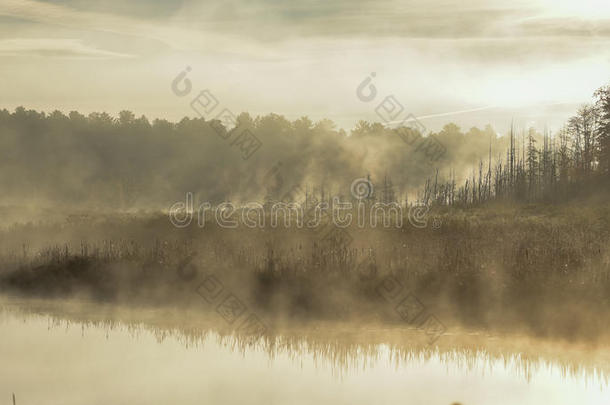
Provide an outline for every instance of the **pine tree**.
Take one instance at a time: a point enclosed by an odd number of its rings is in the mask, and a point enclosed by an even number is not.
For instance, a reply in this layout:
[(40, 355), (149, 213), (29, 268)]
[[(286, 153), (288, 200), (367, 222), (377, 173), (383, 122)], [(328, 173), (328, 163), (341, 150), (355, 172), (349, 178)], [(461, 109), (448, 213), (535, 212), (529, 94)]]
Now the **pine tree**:
[(528, 188), (530, 198), (535, 197), (536, 195), (537, 182), (537, 178), (539, 167), (539, 153), (535, 146), (536, 142), (534, 136), (535, 132), (534, 128), (530, 128), (528, 136), (527, 157)]
[(610, 85), (600, 88), (595, 92), (598, 121), (596, 136), (599, 167), (600, 174), (610, 180)]

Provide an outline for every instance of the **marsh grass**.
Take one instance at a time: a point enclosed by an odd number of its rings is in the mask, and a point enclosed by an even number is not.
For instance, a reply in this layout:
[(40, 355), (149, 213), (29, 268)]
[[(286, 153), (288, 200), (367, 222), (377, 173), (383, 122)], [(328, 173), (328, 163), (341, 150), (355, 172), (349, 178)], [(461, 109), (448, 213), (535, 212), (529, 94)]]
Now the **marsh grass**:
[(498, 208), (465, 211), (441, 209), (431, 213), (442, 221), (442, 227), (418, 229), (406, 225), (401, 228), (347, 229), (353, 240), (349, 245), (337, 245), (305, 229), (284, 228), (246, 229), (222, 229), (217, 227), (174, 229), (159, 217), (90, 220), (61, 226), (16, 226), (1, 235), (5, 248), (1, 258), (0, 287), (6, 291), (37, 297), (85, 297), (98, 301), (160, 307), (165, 306), (193, 307), (212, 311), (194, 291), (205, 277), (213, 274), (251, 309), (273, 323), (283, 319), (377, 321), (393, 324), (404, 322), (395, 312), (395, 305), (378, 294), (378, 285), (386, 276), (392, 275), (422, 302), (427, 312), (433, 314), (448, 326), (504, 332), (524, 332), (540, 336), (572, 340), (597, 340), (607, 338), (610, 315), (610, 260), (607, 209), (568, 207), (541, 210), (534, 207)]

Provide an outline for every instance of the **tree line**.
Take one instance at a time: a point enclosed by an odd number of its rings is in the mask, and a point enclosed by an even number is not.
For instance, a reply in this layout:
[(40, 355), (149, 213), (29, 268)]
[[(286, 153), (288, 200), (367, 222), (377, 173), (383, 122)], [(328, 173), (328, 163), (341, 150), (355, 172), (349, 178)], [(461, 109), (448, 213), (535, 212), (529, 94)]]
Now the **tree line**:
[(546, 130), (540, 135), (533, 129), (517, 131), (512, 127), (508, 135), (509, 143), (504, 156), (493, 157), (491, 145), (486, 163), (482, 158), (463, 183), (458, 186), (454, 176), (450, 175), (439, 181), (438, 170), (434, 177), (428, 178), (424, 187), (418, 194), (418, 200), (427, 204), (452, 205), (472, 205), (491, 201), (532, 202), (557, 202), (564, 201), (572, 197), (589, 195), (598, 191), (608, 190), (610, 183), (610, 86), (603, 86), (594, 92), (594, 103), (582, 105), (555, 135)]
[[(261, 143), (260, 149), (248, 160), (222, 138), (232, 131), (217, 120), (185, 118), (178, 122), (156, 119), (151, 122), (144, 116), (136, 117), (132, 112), (122, 111), (115, 117), (103, 112), (84, 115), (75, 111), (65, 114), (59, 111), (45, 113), (18, 107), (14, 111), (0, 110), (0, 186), (3, 191), (0, 201), (3, 205), (33, 204), (90, 208), (131, 209), (135, 208), (154, 209), (166, 208), (190, 191), (199, 201), (260, 201), (278, 199), (295, 187), (324, 195), (349, 195), (349, 187), (354, 178), (369, 177), (376, 185), (378, 198), (384, 201), (405, 200), (413, 190), (421, 190), (416, 198), (427, 203), (450, 204), (472, 204), (494, 199), (532, 200), (557, 200), (609, 176), (610, 89), (606, 85), (595, 93), (595, 104), (583, 106), (557, 133), (516, 130), (501, 136), (490, 126), (463, 131), (454, 124), (446, 124), (441, 131), (423, 136), (413, 127), (389, 128), (381, 124), (361, 121), (349, 133), (326, 119), (315, 122), (306, 117), (291, 121), (276, 113), (252, 118), (247, 112), (237, 116), (238, 126), (249, 130)], [(433, 162), (418, 147), (404, 139), (426, 139), (433, 137), (447, 152)]]

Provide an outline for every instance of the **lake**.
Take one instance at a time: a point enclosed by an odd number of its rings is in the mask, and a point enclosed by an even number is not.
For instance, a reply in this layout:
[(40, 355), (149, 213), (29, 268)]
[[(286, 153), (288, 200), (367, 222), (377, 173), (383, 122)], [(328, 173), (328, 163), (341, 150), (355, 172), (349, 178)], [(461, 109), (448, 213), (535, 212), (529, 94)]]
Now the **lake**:
[[(455, 346), (410, 349), (408, 342), (399, 347), (393, 339), (384, 342), (384, 336), (397, 335), (399, 340), (413, 331), (380, 330), (351, 334), (328, 325), (313, 328), (309, 325), (301, 330), (243, 344), (244, 340), (203, 323), (204, 331), (194, 332), (190, 325), (182, 330), (173, 326), (163, 327), (148, 321), (154, 317), (168, 318), (167, 312), (159, 310), (108, 313), (108, 308), (85, 304), (62, 307), (40, 301), (6, 299), (0, 302), (0, 404), (9, 404), (14, 392), (17, 405), (38, 404), (317, 404), (429, 404), (448, 405), (458, 402), (464, 405), (517, 404), (610, 404), (610, 391), (604, 371), (608, 357), (606, 348), (601, 348), (588, 359), (575, 348), (571, 358), (567, 349), (532, 360), (526, 351), (506, 350), (502, 339), (474, 335), (462, 337), (467, 343)], [(124, 320), (128, 318), (148, 320), (142, 324)], [(486, 344), (471, 343), (484, 339)]]

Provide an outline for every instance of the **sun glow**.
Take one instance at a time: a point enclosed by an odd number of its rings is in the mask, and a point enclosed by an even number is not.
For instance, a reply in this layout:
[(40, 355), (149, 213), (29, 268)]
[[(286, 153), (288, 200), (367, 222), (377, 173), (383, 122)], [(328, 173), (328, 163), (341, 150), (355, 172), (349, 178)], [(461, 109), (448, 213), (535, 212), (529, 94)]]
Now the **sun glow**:
[(593, 19), (597, 20), (610, 18), (610, 2), (607, 0), (541, 0), (544, 6), (553, 16), (572, 17), (587, 19)]

